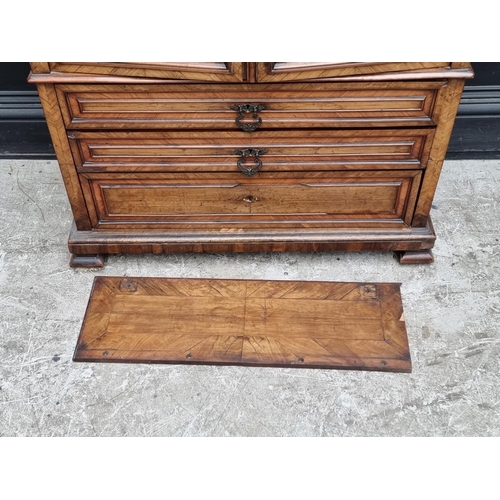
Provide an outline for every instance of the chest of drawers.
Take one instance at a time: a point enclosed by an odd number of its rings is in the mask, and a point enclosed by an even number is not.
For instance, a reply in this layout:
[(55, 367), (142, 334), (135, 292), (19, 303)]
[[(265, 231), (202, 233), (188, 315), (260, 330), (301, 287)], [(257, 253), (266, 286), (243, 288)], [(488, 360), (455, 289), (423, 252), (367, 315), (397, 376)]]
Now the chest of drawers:
[(75, 220), (69, 239), (72, 266), (103, 266), (105, 254), (125, 253), (380, 250), (399, 252), (401, 263), (431, 263), (435, 236), (429, 214), (465, 80), (473, 76), (469, 63), (31, 63), (30, 81), (37, 85)]

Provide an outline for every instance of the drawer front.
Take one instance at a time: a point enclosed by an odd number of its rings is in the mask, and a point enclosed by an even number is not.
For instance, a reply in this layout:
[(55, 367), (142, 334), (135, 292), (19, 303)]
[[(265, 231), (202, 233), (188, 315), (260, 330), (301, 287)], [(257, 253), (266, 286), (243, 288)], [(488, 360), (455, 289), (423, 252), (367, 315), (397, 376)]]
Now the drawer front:
[(90, 214), (95, 228), (169, 228), (173, 230), (224, 231), (265, 228), (322, 227), (372, 227), (403, 226), (410, 223), (422, 173), (418, 171), (400, 171), (396, 172), (347, 172), (327, 173), (259, 174), (253, 178), (232, 174), (80, 174), (81, 180)]
[[(264, 85), (211, 85), (133, 86), (79, 86), (59, 85), (57, 89), (66, 127), (76, 129), (104, 128), (123, 129), (217, 129), (238, 130), (245, 127), (252, 129), (315, 128), (412, 126), (433, 126), (432, 116), (437, 92), (444, 82), (430, 83), (339, 85), (326, 84)], [(252, 104), (260, 106), (255, 117), (252, 108), (241, 109), (241, 114), (234, 106)]]
[[(235, 132), (119, 132), (98, 133), (73, 131), (69, 136), (77, 166), (82, 171), (166, 171), (171, 172), (238, 171), (237, 163), (245, 149), (258, 152), (263, 172), (277, 171), (387, 169), (421, 168), (426, 165), (434, 129), (415, 129), (411, 130), (389, 130), (257, 132), (250, 134)], [(244, 159), (245, 167), (254, 166), (258, 161), (251, 156)]]

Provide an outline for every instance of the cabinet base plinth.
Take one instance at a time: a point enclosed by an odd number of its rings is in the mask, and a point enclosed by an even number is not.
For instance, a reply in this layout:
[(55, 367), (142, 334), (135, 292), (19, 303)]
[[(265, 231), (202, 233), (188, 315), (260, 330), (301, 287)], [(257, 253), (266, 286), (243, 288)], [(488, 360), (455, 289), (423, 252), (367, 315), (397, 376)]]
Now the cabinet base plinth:
[(400, 263), (431, 263), (433, 259), (430, 249), (434, 244), (436, 238), (430, 219), (428, 225), (422, 228), (409, 228), (402, 230), (371, 230), (307, 231), (298, 229), (292, 232), (249, 232), (236, 234), (206, 233), (170, 233), (164, 232), (132, 233), (117, 233), (94, 231), (78, 231), (74, 225), (68, 243), (70, 252), (74, 254), (71, 263), (72, 267), (102, 267), (104, 263), (104, 255), (110, 254), (171, 253), (218, 253), (291, 252), (384, 251), (401, 253)]

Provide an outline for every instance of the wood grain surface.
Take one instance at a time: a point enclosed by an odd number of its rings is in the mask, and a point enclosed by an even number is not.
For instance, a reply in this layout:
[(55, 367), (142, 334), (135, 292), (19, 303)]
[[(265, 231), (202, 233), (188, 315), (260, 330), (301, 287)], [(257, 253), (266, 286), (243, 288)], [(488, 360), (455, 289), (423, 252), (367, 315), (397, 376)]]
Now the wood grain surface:
[(95, 278), (73, 361), (215, 364), (259, 366), (354, 369), (411, 372), (411, 362), (400, 292), (399, 283), (362, 283), (156, 278), (101, 277)]

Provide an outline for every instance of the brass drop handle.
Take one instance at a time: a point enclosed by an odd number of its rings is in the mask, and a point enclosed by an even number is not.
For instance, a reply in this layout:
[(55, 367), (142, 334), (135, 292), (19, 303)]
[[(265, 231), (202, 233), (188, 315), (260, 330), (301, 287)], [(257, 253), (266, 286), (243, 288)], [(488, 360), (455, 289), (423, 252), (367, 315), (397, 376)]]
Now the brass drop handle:
[[(237, 111), (238, 114), (235, 120), (236, 125), (241, 129), (246, 132), (252, 132), (259, 128), (262, 123), (262, 119), (257, 113), (265, 109), (265, 105), (259, 104), (246, 103), (244, 104), (235, 104), (230, 106), (231, 109)], [(252, 123), (242, 123), (240, 119), (243, 119), (245, 114), (250, 114), (248, 113), (252, 113), (252, 118), (258, 122)]]
[[(267, 151), (258, 149), (249, 148), (247, 149), (237, 150), (233, 152), (241, 157), (237, 161), (238, 169), (244, 174), (249, 177), (260, 171), (263, 165), (261, 160), (258, 156), (267, 153)], [(246, 157), (253, 157), (253, 161), (258, 165), (255, 167), (246, 167), (242, 165), (246, 162)]]

